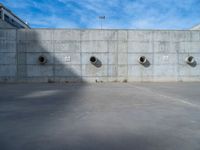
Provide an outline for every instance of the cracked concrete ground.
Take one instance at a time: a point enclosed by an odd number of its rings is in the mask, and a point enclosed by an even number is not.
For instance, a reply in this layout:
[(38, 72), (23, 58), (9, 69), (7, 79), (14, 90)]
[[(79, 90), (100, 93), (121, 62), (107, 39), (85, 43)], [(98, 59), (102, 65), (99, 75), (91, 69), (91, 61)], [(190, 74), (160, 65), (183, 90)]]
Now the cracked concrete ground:
[(135, 150), (200, 150), (200, 83), (114, 83), (86, 84), (0, 84), (0, 150)]

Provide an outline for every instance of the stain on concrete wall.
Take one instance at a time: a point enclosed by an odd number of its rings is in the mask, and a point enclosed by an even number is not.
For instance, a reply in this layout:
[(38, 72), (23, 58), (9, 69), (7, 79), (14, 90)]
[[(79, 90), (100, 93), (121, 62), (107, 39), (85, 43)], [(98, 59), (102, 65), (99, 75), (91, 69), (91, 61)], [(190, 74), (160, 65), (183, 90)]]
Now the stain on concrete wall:
[[(127, 81), (160, 81), (164, 82), (171, 81), (200, 81), (200, 68), (199, 64), (200, 58), (200, 31), (183, 31), (139, 30), (84, 30), (50, 29), (13, 30), (12, 28), (8, 30), (0, 30), (0, 81), (39, 82), (59, 82), (82, 81), (88, 82)], [(98, 67), (91, 63), (90, 59), (92, 56), (96, 57), (99, 61), (101, 65)], [(189, 56), (193, 56), (195, 60), (195, 65), (190, 65), (186, 63), (186, 58)], [(44, 56), (48, 60), (43, 65), (38, 62), (39, 56)], [(146, 60), (144, 64), (140, 63), (139, 58), (143, 56), (145, 56)]]

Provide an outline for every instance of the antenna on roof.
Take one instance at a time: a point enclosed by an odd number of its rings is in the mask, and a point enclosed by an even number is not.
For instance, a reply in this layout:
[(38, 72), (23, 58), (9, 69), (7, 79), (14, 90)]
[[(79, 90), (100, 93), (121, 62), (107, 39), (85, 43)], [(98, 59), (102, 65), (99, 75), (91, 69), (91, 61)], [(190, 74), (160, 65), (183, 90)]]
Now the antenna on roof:
[(103, 26), (102, 23), (103, 25), (103, 20), (107, 19), (106, 18), (105, 16), (99, 16), (100, 23), (101, 25), (101, 30)]

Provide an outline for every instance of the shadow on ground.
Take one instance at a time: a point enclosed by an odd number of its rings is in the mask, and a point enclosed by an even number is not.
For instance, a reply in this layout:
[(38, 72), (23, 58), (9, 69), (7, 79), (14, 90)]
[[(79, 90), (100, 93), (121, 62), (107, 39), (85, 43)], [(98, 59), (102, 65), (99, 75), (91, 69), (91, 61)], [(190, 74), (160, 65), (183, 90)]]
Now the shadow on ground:
[[(187, 91), (192, 87), (198, 87), (200, 84), (180, 85), (176, 85), (164, 84), (166, 85), (139, 84), (135, 85), (115, 83), (111, 84), (84, 84), (79, 83), (57, 84), (42, 84), (0, 84), (0, 136), (0, 150), (21, 150), (23, 149), (34, 150), (38, 149), (43, 150), (103, 150), (108, 150), (113, 149), (117, 150), (126, 149), (149, 150), (175, 150), (179, 149), (184, 150), (197, 150), (200, 146), (199, 142), (200, 138), (199, 129), (200, 131), (200, 118), (199, 120), (200, 111), (199, 107), (195, 107), (174, 99), (179, 96), (184, 96), (185, 99), (192, 97), (198, 105), (199, 89)], [(189, 94), (188, 98), (186, 93)]]

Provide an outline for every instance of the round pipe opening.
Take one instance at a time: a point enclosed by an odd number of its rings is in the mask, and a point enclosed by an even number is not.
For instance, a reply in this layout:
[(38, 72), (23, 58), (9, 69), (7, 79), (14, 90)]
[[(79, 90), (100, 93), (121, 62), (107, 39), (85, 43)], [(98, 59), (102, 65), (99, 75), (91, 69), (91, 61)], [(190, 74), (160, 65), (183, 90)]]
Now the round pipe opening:
[(91, 58), (90, 56), (90, 61), (93, 65), (94, 64), (97, 62), (97, 58), (93, 56)]
[(140, 62), (138, 63), (145, 64), (147, 60), (145, 56), (141, 56), (142, 57), (139, 57), (138, 61)]
[(186, 58), (186, 62), (189, 64), (193, 64), (195, 61), (194, 57), (192, 56), (190, 56)]
[(45, 64), (47, 61), (46, 57), (44, 56), (39, 56), (38, 58), (38, 62), (41, 64)]

